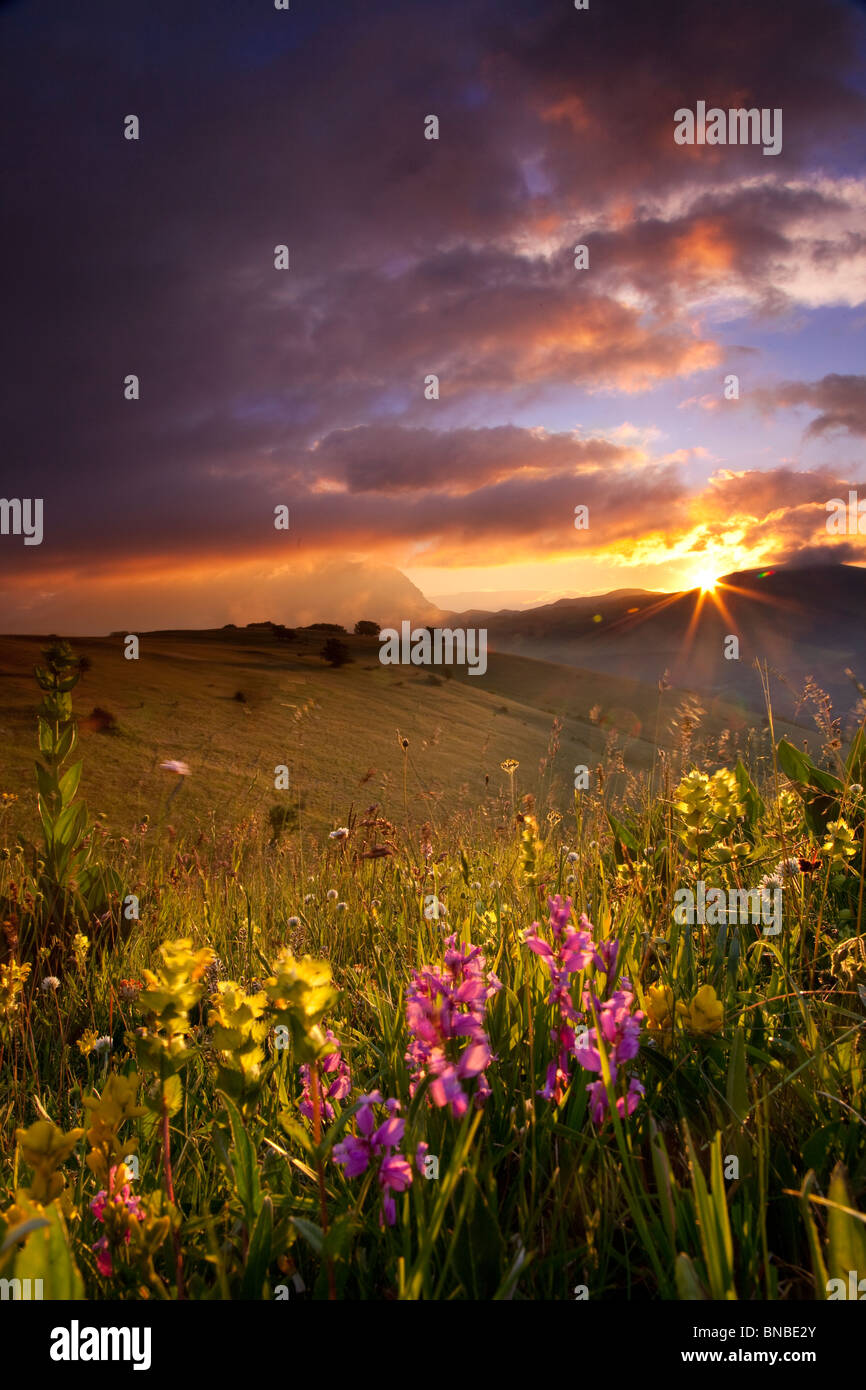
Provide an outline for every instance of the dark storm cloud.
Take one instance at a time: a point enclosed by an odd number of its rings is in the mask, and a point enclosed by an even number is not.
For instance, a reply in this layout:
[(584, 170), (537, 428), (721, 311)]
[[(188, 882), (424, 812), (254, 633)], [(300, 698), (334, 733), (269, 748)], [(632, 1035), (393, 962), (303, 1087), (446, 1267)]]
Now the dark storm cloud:
[(805, 406), (817, 412), (806, 428), (806, 435), (813, 437), (836, 433), (866, 437), (866, 375), (844, 375), (834, 373), (814, 382), (788, 382), (756, 392), (757, 403), (765, 408)]
[[(442, 547), (482, 540), (549, 546), (573, 501), (592, 501), (607, 539), (669, 522), (682, 490), (664, 470), (633, 470), (622, 493), (624, 459), (608, 441), (534, 443), (518, 432), (487, 444), (444, 415), (442, 440), (399, 434), (484, 393), (530, 393), (551, 384), (631, 391), (717, 364), (721, 350), (682, 309), (682, 297), (732, 267), (768, 298), (789, 215), (827, 206), (828, 194), (741, 187), (747, 177), (793, 178), (828, 147), (840, 158), (863, 124), (863, 99), (845, 77), (859, 31), (846, 4), (739, 0), (723, 9), (632, 0), (578, 14), (566, 3), (331, 4), (314, 12), (275, 13), (266, 3), (155, 0), (143, 7), (83, 0), (73, 10), (42, 0), (0, 14), (0, 148), (9, 203), (4, 222), (4, 494), (45, 497), (47, 541), (37, 554), (2, 548), (0, 566), (32, 573), (70, 557), (94, 570), (141, 557), (230, 557), (277, 544), (268, 520), (277, 501), (296, 506), (310, 544), (375, 546), (428, 534)], [(784, 153), (771, 161), (755, 149), (687, 150), (672, 143), (673, 110), (699, 99), (784, 108)], [(610, 475), (576, 498), (563, 457), (590, 462), (588, 448)], [(573, 271), (570, 248), (596, 226), (591, 275)], [(850, 430), (855, 408), (806, 401)], [(659, 198), (682, 196), (688, 206), (665, 222), (656, 210)], [(423, 377), (441, 375), (440, 405), (423, 401)], [(442, 120), (440, 141), (423, 140), (423, 118), (432, 111)], [(141, 141), (122, 140), (125, 114), (141, 116)], [(123, 378), (141, 376), (141, 401), (122, 400)], [(290, 245), (291, 271), (273, 270), (273, 247)], [(647, 302), (636, 306), (618, 291), (634, 284)]]

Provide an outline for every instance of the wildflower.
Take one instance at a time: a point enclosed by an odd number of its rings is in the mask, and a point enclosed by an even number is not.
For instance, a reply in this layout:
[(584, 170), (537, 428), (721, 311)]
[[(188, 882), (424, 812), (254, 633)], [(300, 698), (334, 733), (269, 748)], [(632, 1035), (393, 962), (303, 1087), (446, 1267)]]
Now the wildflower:
[(484, 1074), (493, 1057), (483, 1023), (487, 1002), (502, 986), (496, 978), (484, 975), (484, 958), (479, 947), (466, 944), (457, 949), (455, 933), (445, 940), (444, 968), (440, 970), (429, 968), (412, 972), (412, 981), (406, 995), (406, 1018), (411, 1037), (406, 1059), (415, 1069), (410, 1082), (410, 1094), (414, 1095), (422, 1080), (430, 1076), (429, 1098), (436, 1107), (450, 1106), (454, 1118), (460, 1118), (467, 1111), (469, 1100), (463, 1083), (476, 1079), (475, 1102), (480, 1105), (491, 1091)]
[[(618, 1097), (616, 1101), (616, 1108), (620, 1118), (625, 1118), (633, 1113), (641, 1099), (645, 1094), (645, 1089), (640, 1081), (636, 1077), (631, 1077), (625, 1096)], [(601, 1124), (607, 1112), (608, 1105), (606, 1092), (603, 1082), (597, 1081), (586, 1087), (590, 1094), (590, 1111), (593, 1122), (597, 1125)]]
[(774, 872), (782, 880), (798, 877), (801, 873), (800, 863), (798, 858), (788, 858), (779, 862)]
[(127, 1178), (127, 1170), (123, 1163), (111, 1168), (109, 1176), (109, 1190), (101, 1189), (89, 1204), (91, 1212), (99, 1224), (105, 1224), (107, 1219), (111, 1227), (112, 1241), (106, 1232), (91, 1248), (96, 1257), (98, 1271), (104, 1277), (110, 1277), (114, 1271), (111, 1244), (129, 1244), (131, 1235), (131, 1220), (145, 1221), (145, 1214), (141, 1207), (141, 1198), (131, 1192)]
[(300, 927), (301, 922), (299, 917), (294, 916), (289, 918), (287, 924), (289, 928), (294, 929)]
[[(325, 1034), (325, 1040), (331, 1049), (318, 1060), (318, 1071), (329, 1080), (328, 1089), (324, 1089), (322, 1077), (318, 1081), (321, 1113), (327, 1123), (331, 1123), (336, 1115), (330, 1101), (335, 1100), (343, 1101), (350, 1094), (352, 1085), (350, 1068), (341, 1055), (340, 1043), (335, 1034), (329, 1028)], [(310, 1064), (302, 1064), (299, 1070), (304, 1089), (298, 1108), (305, 1117), (312, 1121), (314, 1116), (314, 1107), (310, 1089), (312, 1077)]]
[(103, 1035), (96, 1038), (92, 1046), (92, 1051), (98, 1053), (110, 1051), (112, 1047), (112, 1040), (110, 1036)]
[(837, 863), (844, 863), (845, 858), (854, 854), (857, 847), (854, 835), (844, 818), (836, 821), (830, 822), (826, 825), (827, 837), (823, 843), (822, 848), (825, 853), (831, 856), (832, 860)]
[(678, 1003), (676, 1007), (677, 1013), (681, 1016), (688, 1031), (701, 1035), (712, 1034), (721, 1031), (723, 1024), (723, 1005), (717, 998), (714, 988), (710, 985), (702, 985), (689, 1004)]
[(168, 760), (160, 764), (161, 768), (175, 773), (179, 776), (187, 776), (192, 773), (186, 762), (175, 760)]
[(126, 1002), (134, 1002), (137, 998), (143, 988), (143, 981), (133, 977), (119, 980), (118, 992), (122, 1000)]
[(782, 889), (784, 885), (783, 875), (776, 871), (762, 877), (758, 884), (758, 889), (762, 892), (778, 889)]
[(566, 863), (572, 864), (576, 863), (578, 859), (578, 853), (572, 851), (567, 854), (566, 859)]
[(314, 894), (309, 893), (304, 896), (304, 904), (307, 905), (314, 901)]
[[(553, 945), (539, 935), (539, 924), (535, 921), (524, 934), (524, 944), (543, 960), (549, 972), (552, 986), (547, 1002), (560, 1013), (559, 1021), (550, 1033), (558, 1055), (548, 1066), (545, 1085), (538, 1093), (545, 1099), (554, 1099), (558, 1104), (569, 1081), (569, 1057), (574, 1047), (575, 1037), (574, 1025), (580, 1018), (570, 994), (570, 976), (584, 970), (592, 958), (592, 941), (590, 933), (584, 929), (578, 931), (570, 923), (572, 903), (570, 898), (563, 900), (559, 894), (548, 899), (550, 927), (553, 939)], [(590, 925), (583, 916), (580, 925)]]
[(82, 933), (76, 932), (72, 939), (71, 945), (76, 965), (79, 971), (83, 971), (86, 964), (87, 958), (90, 948), (90, 942), (89, 937)]
[[(396, 1099), (384, 1099), (378, 1090), (362, 1097), (359, 1103), (356, 1118), (357, 1135), (349, 1134), (333, 1148), (333, 1162), (343, 1167), (347, 1178), (359, 1177), (372, 1164), (379, 1163), (378, 1181), (383, 1200), (380, 1224), (394, 1225), (396, 1220), (396, 1206), (392, 1192), (405, 1192), (412, 1183), (412, 1168), (407, 1158), (396, 1152), (404, 1137), (405, 1121), (397, 1116), (401, 1106)], [(389, 1117), (376, 1127), (373, 1105), (384, 1105)]]
[(315, 960), (306, 955), (298, 961), (288, 948), (282, 948), (274, 963), (272, 976), (264, 982), (264, 991), (268, 997), (272, 1019), (275, 1024), (289, 1029), (296, 1055), (300, 1061), (312, 1060), (321, 1053), (327, 1042), (319, 1023), (337, 998), (328, 962)]
[(33, 1123), (29, 1128), (16, 1130), (15, 1137), (24, 1161), (34, 1169), (34, 1178), (26, 1193), (33, 1201), (46, 1205), (61, 1193), (65, 1185), (64, 1175), (56, 1170), (68, 1159), (84, 1132), (81, 1127), (64, 1134), (51, 1120), (40, 1120)]
[(89, 1126), (85, 1135), (90, 1148), (85, 1161), (88, 1168), (98, 1179), (106, 1180), (120, 1159), (131, 1153), (138, 1146), (135, 1139), (120, 1140), (118, 1132), (125, 1120), (137, 1119), (146, 1113), (145, 1107), (136, 1104), (139, 1081), (138, 1075), (133, 1073), (127, 1076), (112, 1074), (106, 1078), (101, 1094), (83, 1098), (83, 1106), (89, 1113)]
[(98, 1040), (98, 1036), (94, 1029), (86, 1029), (76, 1044), (83, 1056), (89, 1056), (94, 1049)]
[(647, 1001), (648, 1031), (653, 1032), (666, 1032), (672, 1029), (675, 1015), (673, 990), (670, 986), (658, 985), (649, 987)]
[(336, 903), (336, 911), (341, 913), (347, 911), (348, 907), (347, 902), (341, 901)]
[(327, 900), (330, 902), (334, 902), (338, 899), (338, 894), (337, 890), (333, 889), (329, 889), (327, 892)]
[(60, 980), (55, 976), (46, 976), (41, 982), (41, 988), (44, 993), (46, 993), (50, 990), (55, 991), (60, 987)]
[[(620, 981), (620, 986), (604, 1003), (589, 989), (584, 990), (583, 1002), (587, 1009), (592, 1004), (597, 1025), (587, 1030), (580, 1037), (574, 1052), (578, 1061), (587, 1070), (602, 1072), (599, 1031), (603, 1040), (613, 1086), (617, 1083), (621, 1066), (636, 1057), (639, 1049), (641, 1026), (645, 1016), (640, 1010), (634, 1010), (634, 999), (630, 985), (625, 981)], [(608, 1110), (607, 1092), (602, 1080), (587, 1085), (593, 1123), (600, 1124)], [(625, 1096), (620, 1096), (615, 1103), (621, 1119), (632, 1114), (644, 1092), (644, 1088), (636, 1078), (630, 1077)], [(616, 949), (608, 953), (612, 964), (610, 978), (620, 943), (614, 942)]]
[(338, 827), (329, 833), (329, 838), (333, 840), (342, 841), (348, 838), (350, 833), (349, 829), (346, 827)]
[(32, 968), (28, 963), (20, 966), (13, 960), (9, 964), (0, 966), (0, 1014), (5, 1030), (10, 1029), (15, 1016), (21, 1004), (24, 987)]

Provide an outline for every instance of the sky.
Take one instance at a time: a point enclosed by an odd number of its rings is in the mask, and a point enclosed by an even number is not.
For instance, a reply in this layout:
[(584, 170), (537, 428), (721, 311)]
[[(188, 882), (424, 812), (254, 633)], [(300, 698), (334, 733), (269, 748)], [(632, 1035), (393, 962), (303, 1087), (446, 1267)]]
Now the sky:
[[(5, 191), (0, 278), (3, 328), (1, 497), (43, 499), (42, 544), (0, 534), (0, 630), (80, 632), (263, 620), (341, 619), (353, 606), (380, 605), (363, 616), (390, 621), (416, 588), (447, 608), (457, 598), (497, 608), (628, 587), (673, 590), (754, 565), (866, 562), (864, 536), (827, 534), (827, 502), (866, 482), (866, 6), (845, 0), (732, 0), (726, 4), (595, 0), (582, 12), (565, 0), (293, 1), (286, 12), (267, 0), (11, 1), (0, 5), (0, 145)], [(771, 156), (759, 145), (677, 144), (675, 112), (698, 104), (782, 111), (782, 152)], [(275, 507), (288, 507), (289, 529), (275, 529)], [(139, 118), (138, 140), (124, 138), (129, 114)], [(139, 399), (125, 398), (129, 375), (139, 378)], [(276, 268), (275, 247), (286, 245), (289, 268)], [(589, 508), (586, 529), (575, 529), (576, 506)]]

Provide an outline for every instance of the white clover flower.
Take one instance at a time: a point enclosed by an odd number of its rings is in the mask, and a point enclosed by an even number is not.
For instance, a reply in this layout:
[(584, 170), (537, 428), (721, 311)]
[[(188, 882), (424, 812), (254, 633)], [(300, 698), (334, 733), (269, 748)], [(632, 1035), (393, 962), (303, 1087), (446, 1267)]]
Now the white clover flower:
[(798, 877), (801, 872), (798, 858), (788, 858), (779, 862), (774, 872), (774, 874), (782, 879)]
[(350, 833), (348, 827), (339, 827), (329, 832), (329, 839), (341, 841), (347, 839)]
[(338, 896), (337, 890), (329, 889), (327, 893), (327, 899), (329, 902), (333, 902), (337, 900)]
[(781, 889), (783, 886), (782, 876), (777, 872), (766, 875), (759, 881), (758, 888), (763, 891), (769, 889)]
[(851, 783), (848, 789), (851, 794), (855, 796), (860, 796), (863, 792), (863, 786), (858, 783)]
[(568, 875), (566, 878), (566, 885), (569, 886), (575, 883), (575, 875)]
[(336, 905), (336, 911), (341, 912), (347, 911), (348, 906), (346, 902), (338, 902)]
[(305, 905), (314, 902), (314, 894), (309, 893), (305, 895), (304, 900)]
[(575, 851), (570, 851), (566, 857), (567, 862), (570, 864), (576, 863), (578, 859), (578, 855)]
[(47, 993), (50, 990), (57, 990), (60, 986), (60, 980), (54, 976), (46, 976), (41, 982), (41, 987), (42, 991)]
[(92, 1051), (96, 1053), (110, 1051), (112, 1047), (112, 1040), (109, 1035), (104, 1035), (96, 1039), (93, 1045)]
[(296, 928), (301, 925), (300, 918), (293, 916), (288, 919), (287, 925), (291, 928)]

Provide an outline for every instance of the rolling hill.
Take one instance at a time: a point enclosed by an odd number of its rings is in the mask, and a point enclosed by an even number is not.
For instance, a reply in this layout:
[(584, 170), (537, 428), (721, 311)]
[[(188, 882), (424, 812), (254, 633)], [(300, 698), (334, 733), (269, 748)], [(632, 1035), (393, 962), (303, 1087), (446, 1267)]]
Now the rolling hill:
[[(385, 816), (403, 816), (403, 759), (397, 732), (407, 739), (407, 792), (413, 819), (442, 817), (484, 803), (496, 814), (510, 814), (509, 785), (499, 763), (517, 758), (516, 794), (539, 791), (539, 762), (546, 755), (554, 717), (562, 721), (558, 752), (545, 773), (544, 789), (564, 813), (571, 806), (574, 766), (596, 766), (614, 735), (631, 770), (647, 769), (655, 759), (655, 743), (672, 744), (671, 725), (684, 692), (638, 681), (504, 653), (491, 653), (485, 677), (379, 664), (377, 639), (345, 637), (353, 661), (336, 670), (321, 661), (322, 633), (300, 632), (294, 643), (279, 643), (266, 627), (141, 634), (140, 660), (125, 660), (121, 637), (73, 639), (74, 650), (92, 664), (74, 693), (84, 764), (82, 791), (90, 808), (121, 834), (132, 834), (145, 815), (180, 828), (223, 826), (288, 802), (298, 809), (300, 828), (318, 836), (374, 803)], [(8, 813), (12, 827), (35, 827), (33, 767), (38, 693), (31, 672), (45, 639), (0, 637), (0, 788), (21, 797)], [(726, 728), (745, 740), (749, 725), (761, 725), (738, 703), (706, 701), (702, 732), (716, 736)], [(159, 765), (170, 758), (187, 762), (192, 773), (180, 781)], [(274, 791), (274, 768), (289, 767), (290, 789)]]

